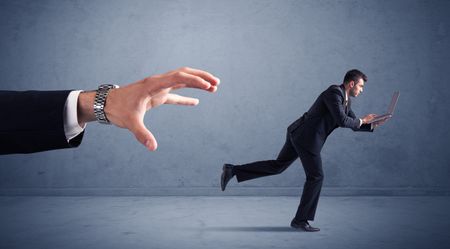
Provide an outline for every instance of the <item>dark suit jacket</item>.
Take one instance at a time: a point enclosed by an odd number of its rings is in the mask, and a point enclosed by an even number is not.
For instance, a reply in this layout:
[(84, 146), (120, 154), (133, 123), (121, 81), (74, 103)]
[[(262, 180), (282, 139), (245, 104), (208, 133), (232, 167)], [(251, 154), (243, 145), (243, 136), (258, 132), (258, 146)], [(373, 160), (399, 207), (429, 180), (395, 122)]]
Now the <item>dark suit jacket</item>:
[(288, 129), (294, 146), (299, 146), (314, 154), (319, 155), (322, 148), (329, 134), (338, 127), (352, 128), (355, 131), (373, 131), (370, 125), (365, 124), (359, 127), (360, 122), (351, 109), (351, 101), (349, 96), (347, 108), (345, 106), (345, 93), (343, 85), (331, 85), (328, 89), (321, 93), (309, 110), (301, 117), (290, 125)]
[(14, 91), (0, 91), (0, 154), (27, 153), (63, 148), (76, 147), (81, 143), (83, 133), (67, 142), (64, 130), (63, 112), (66, 100), (71, 91), (26, 91), (22, 92)]

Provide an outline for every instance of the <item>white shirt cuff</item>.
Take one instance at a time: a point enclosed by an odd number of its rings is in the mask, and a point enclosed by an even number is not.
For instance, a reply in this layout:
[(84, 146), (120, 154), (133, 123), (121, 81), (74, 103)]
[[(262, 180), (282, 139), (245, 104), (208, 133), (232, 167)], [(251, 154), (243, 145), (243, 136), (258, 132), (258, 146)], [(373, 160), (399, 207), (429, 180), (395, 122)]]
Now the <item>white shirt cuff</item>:
[(65, 104), (63, 117), (64, 119), (64, 129), (66, 138), (68, 142), (73, 138), (80, 134), (80, 133), (84, 131), (85, 126), (87, 125), (85, 123), (84, 127), (80, 127), (77, 116), (77, 109), (78, 97), (81, 91), (82, 90), (76, 90), (78, 91), (74, 91), (70, 92)]
[(360, 122), (359, 127), (361, 127), (363, 123), (362, 119), (359, 119)]

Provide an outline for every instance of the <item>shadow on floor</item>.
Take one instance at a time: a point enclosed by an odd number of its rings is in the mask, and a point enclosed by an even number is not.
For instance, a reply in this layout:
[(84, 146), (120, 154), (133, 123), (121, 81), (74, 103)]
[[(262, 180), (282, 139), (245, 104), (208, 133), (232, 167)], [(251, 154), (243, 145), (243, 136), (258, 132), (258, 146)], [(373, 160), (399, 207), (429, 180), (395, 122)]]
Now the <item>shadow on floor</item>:
[(285, 226), (281, 227), (277, 226), (248, 226), (250, 227), (244, 226), (227, 227), (229, 226), (225, 227), (207, 227), (202, 229), (205, 230), (211, 231), (226, 232), (302, 232), (304, 231), (294, 229), (290, 227)]

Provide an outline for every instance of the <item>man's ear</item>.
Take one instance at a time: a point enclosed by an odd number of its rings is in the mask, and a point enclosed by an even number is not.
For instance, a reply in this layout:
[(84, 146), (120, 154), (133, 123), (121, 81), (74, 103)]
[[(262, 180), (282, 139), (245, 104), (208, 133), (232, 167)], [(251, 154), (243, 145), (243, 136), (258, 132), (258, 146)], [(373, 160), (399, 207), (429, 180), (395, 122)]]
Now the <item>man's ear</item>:
[(349, 84), (350, 88), (353, 88), (355, 84), (355, 82), (354, 81), (350, 81)]

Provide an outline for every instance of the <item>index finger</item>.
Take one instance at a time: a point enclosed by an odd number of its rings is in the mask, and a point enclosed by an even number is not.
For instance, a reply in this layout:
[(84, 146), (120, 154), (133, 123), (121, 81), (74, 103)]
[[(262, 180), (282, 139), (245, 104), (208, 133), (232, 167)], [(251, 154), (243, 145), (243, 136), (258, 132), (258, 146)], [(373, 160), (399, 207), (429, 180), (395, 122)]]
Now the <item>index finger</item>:
[(194, 75), (179, 71), (175, 71), (177, 72), (173, 72), (166, 74), (165, 74), (157, 78), (158, 82), (159, 80), (160, 87), (165, 88), (182, 88), (186, 87), (193, 88), (197, 88), (205, 90), (209, 89), (212, 86), (209, 82), (205, 80), (200, 77)]
[(194, 75), (200, 77), (204, 80), (209, 82), (211, 85), (216, 86), (220, 84), (220, 79), (214, 76), (210, 73), (206, 71), (201, 70), (187, 67), (183, 67), (179, 69), (179, 71)]

